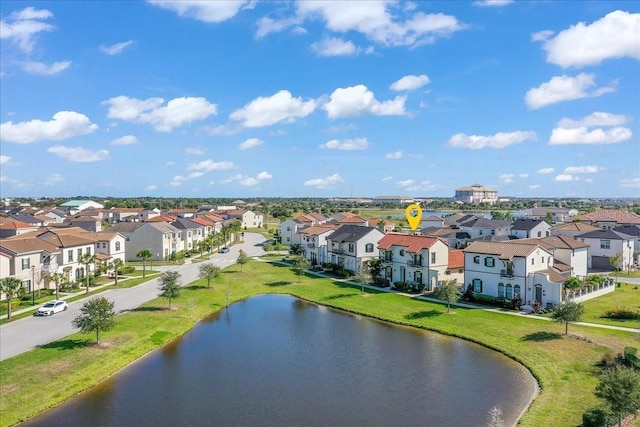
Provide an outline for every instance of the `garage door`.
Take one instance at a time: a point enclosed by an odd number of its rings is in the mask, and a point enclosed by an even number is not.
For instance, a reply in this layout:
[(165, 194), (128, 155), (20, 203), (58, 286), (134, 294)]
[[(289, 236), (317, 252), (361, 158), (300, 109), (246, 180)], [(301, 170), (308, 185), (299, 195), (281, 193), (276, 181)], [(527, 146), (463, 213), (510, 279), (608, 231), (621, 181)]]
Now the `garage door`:
[(592, 263), (591, 267), (592, 269), (603, 270), (608, 270), (613, 271), (614, 269), (611, 264), (608, 257), (600, 256), (592, 256), (591, 259)]

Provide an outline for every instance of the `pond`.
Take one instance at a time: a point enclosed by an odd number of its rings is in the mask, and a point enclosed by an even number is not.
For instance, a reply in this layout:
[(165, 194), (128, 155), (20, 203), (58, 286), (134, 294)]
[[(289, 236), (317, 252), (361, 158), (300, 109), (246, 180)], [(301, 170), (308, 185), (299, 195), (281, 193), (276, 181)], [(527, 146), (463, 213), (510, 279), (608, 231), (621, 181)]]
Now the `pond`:
[(534, 378), (525, 368), (505, 356), (475, 344), (418, 329), (403, 327), (341, 312), (283, 295), (263, 295), (239, 302), (201, 322), (180, 339), (146, 356), (103, 383), (24, 424), (28, 426), (404, 426), (488, 426), (492, 407), (500, 408), (504, 425), (513, 425), (531, 399), (537, 387)]

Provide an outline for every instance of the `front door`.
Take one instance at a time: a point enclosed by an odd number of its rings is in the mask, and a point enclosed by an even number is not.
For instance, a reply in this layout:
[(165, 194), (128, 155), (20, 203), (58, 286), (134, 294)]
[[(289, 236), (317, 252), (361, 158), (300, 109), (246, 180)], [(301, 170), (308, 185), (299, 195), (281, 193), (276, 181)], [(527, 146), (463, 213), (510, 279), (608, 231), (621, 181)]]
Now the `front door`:
[(400, 269), (400, 281), (402, 282), (406, 282), (406, 270), (404, 266), (401, 266)]
[(542, 301), (542, 286), (540, 285), (535, 285), (535, 300), (541, 303)]

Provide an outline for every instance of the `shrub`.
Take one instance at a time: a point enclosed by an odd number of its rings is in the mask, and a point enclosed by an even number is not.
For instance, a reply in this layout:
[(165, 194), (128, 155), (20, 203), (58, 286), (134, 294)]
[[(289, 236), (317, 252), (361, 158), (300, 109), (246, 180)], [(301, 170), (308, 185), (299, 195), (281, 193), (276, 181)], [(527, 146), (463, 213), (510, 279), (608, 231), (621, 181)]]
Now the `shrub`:
[(426, 286), (424, 283), (416, 283), (418, 284), (414, 284), (413, 287), (414, 290), (421, 293), (422, 292), (425, 290)]
[(640, 320), (640, 311), (635, 311), (635, 312), (630, 309), (622, 307), (624, 308), (617, 308), (607, 311), (602, 317), (606, 318), (615, 319), (636, 320)]
[(372, 283), (376, 286), (381, 287), (388, 287), (389, 285), (388, 279), (384, 278), (382, 278), (376, 277), (378, 278), (374, 278), (374, 282)]
[(597, 408), (592, 408), (585, 412), (582, 417), (583, 427), (595, 427), (610, 426), (616, 422), (616, 418), (606, 409), (602, 407), (595, 407)]
[(394, 282), (393, 286), (396, 290), (401, 291), (403, 292), (408, 291), (411, 289), (411, 286), (405, 282), (399, 281), (395, 281), (397, 282)]
[(136, 269), (135, 266), (124, 266), (119, 269), (118, 275), (123, 275), (130, 274), (134, 273)]
[[(21, 300), (16, 298), (12, 298), (11, 303), (12, 313), (20, 306), (21, 302)], [(8, 307), (8, 301), (5, 300), (0, 303), (0, 313), (7, 313)]]
[(624, 350), (624, 360), (627, 365), (634, 368), (639, 369), (640, 369), (640, 360), (637, 355), (637, 349), (633, 347), (625, 347)]

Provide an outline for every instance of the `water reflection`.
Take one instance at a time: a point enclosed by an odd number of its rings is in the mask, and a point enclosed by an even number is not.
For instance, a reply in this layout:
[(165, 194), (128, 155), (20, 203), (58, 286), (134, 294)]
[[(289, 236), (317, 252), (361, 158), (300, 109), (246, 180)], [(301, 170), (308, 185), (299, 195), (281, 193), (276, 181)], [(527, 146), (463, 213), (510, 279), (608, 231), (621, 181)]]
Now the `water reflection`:
[(240, 302), (199, 324), (181, 340), (146, 357), (111, 379), (107, 387), (103, 384), (25, 425), (150, 426), (247, 426), (266, 425), (289, 426), (425, 426), (463, 426), (486, 425), (493, 405), (502, 408), (505, 425), (513, 425), (533, 392), (536, 383), (526, 370), (506, 357), (471, 343), (411, 328), (391, 327), (386, 323), (344, 313), (282, 295), (265, 295)]

